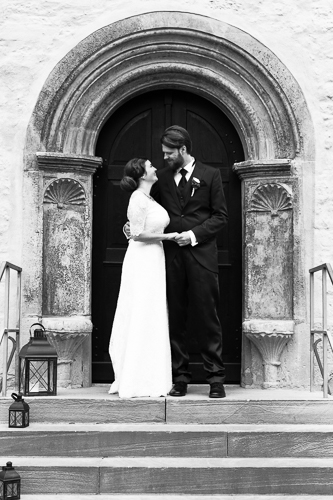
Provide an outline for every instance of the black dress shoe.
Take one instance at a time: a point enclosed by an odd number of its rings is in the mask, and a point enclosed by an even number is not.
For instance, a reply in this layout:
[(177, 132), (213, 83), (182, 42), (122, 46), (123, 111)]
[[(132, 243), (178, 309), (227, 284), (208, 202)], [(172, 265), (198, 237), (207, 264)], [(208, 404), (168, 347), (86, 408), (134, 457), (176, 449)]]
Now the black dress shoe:
[(223, 383), (217, 382), (215, 382), (210, 385), (210, 390), (209, 397), (212, 398), (222, 398), (226, 397), (226, 395)]
[(187, 392), (187, 383), (185, 382), (176, 382), (173, 386), (169, 393), (170, 396), (178, 397), (185, 396)]

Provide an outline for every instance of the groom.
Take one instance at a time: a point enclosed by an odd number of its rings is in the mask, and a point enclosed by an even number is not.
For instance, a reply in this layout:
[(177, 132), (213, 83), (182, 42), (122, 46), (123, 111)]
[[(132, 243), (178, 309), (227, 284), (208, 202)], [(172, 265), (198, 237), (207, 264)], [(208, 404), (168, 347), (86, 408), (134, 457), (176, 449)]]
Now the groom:
[(175, 125), (166, 129), (161, 138), (162, 150), (168, 167), (157, 172), (158, 182), (153, 186), (152, 195), (168, 212), (171, 222), (165, 231), (180, 233), (176, 238), (177, 245), (169, 241), (164, 242), (166, 261), (167, 295), (169, 312), (169, 323), (172, 358), (173, 386), (169, 394), (176, 397), (185, 396), (191, 377), (189, 370), (189, 357), (186, 345), (186, 325), (188, 304), (196, 315), (195, 320), (199, 334), (198, 341), (210, 388), (209, 398), (225, 398), (224, 382), (225, 378), (225, 370), (222, 360), (222, 332), (217, 310), (219, 300), (218, 267), (216, 237), (221, 228), (226, 224), (228, 218), (226, 204), (219, 170), (201, 163), (191, 156), (192, 144), (187, 130)]

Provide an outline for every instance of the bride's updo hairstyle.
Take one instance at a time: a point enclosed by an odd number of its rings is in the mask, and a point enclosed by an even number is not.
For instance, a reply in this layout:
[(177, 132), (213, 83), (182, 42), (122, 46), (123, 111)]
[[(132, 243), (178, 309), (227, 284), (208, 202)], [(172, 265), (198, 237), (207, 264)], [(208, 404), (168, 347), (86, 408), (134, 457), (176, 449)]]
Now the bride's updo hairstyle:
[(145, 175), (146, 171), (145, 167), (146, 159), (142, 159), (134, 158), (128, 162), (125, 166), (124, 171), (124, 175), (120, 183), (120, 187), (125, 191), (130, 192), (134, 192), (138, 188), (139, 184), (139, 179)]

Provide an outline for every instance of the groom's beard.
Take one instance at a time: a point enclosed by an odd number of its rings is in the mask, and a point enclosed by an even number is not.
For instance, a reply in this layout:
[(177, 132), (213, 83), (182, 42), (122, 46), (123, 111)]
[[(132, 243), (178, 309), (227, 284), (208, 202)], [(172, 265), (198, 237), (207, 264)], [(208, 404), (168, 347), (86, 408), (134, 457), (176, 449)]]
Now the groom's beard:
[(184, 162), (184, 160), (181, 154), (179, 152), (178, 155), (175, 159), (168, 159), (167, 162), (169, 167), (175, 172), (181, 167), (183, 166)]

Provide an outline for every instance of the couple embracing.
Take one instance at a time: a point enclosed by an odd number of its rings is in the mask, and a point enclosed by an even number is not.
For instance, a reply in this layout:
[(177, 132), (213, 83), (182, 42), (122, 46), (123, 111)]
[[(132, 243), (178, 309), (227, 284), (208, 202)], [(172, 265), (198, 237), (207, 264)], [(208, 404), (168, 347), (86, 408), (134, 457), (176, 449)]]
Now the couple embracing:
[(118, 393), (121, 398), (138, 397), (185, 396), (191, 377), (189, 370), (189, 356), (186, 344), (186, 328), (188, 304), (196, 315), (195, 320), (199, 334), (197, 339), (210, 386), (209, 398), (225, 398), (224, 382), (225, 370), (222, 360), (222, 333), (217, 311), (219, 296), (217, 251), (216, 236), (228, 219), (225, 199), (219, 170), (196, 161), (191, 155), (192, 147), (190, 136), (184, 128), (175, 125), (167, 128), (161, 138), (162, 150), (167, 166), (156, 174), (156, 170), (148, 159), (131, 159), (125, 167), (121, 187), (132, 193), (128, 208), (128, 216), (131, 236), (123, 264), (120, 289), (110, 342), (110, 354), (116, 376), (108, 393)]

